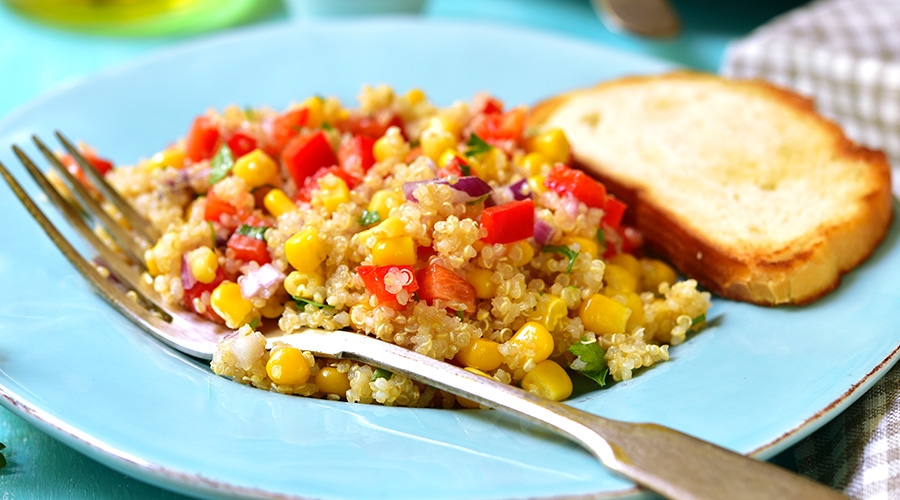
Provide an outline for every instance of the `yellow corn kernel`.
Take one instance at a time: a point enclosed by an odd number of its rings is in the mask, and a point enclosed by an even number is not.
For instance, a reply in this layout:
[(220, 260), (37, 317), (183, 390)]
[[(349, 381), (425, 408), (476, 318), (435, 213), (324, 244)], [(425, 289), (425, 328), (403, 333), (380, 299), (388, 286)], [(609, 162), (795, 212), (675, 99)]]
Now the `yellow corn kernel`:
[(426, 98), (425, 92), (418, 88), (413, 88), (408, 91), (405, 96), (410, 103), (414, 105), (424, 101)]
[(560, 129), (554, 128), (541, 133), (531, 138), (526, 141), (526, 147), (529, 151), (541, 153), (547, 157), (550, 162), (554, 163), (561, 162), (565, 163), (569, 161), (570, 151), (570, 144), (564, 132)]
[(183, 148), (179, 147), (171, 147), (155, 154), (150, 158), (147, 164), (149, 168), (157, 168), (170, 167), (178, 169), (183, 168), (186, 154)]
[(210, 304), (215, 312), (225, 321), (227, 326), (231, 328), (235, 328), (243, 324), (248, 322), (254, 310), (252, 303), (244, 297), (241, 292), (240, 287), (237, 283), (229, 281), (224, 281), (214, 289), (210, 296)]
[(469, 283), (475, 288), (477, 298), (486, 299), (490, 299), (495, 296), (497, 288), (497, 284), (492, 281), (493, 271), (482, 268), (475, 268), (467, 273), (466, 278)]
[(316, 374), (314, 380), (320, 392), (327, 394), (333, 394), (345, 397), (346, 393), (350, 388), (349, 376), (345, 373), (342, 373), (334, 367), (329, 367), (321, 368)]
[(544, 168), (552, 164), (547, 156), (539, 152), (530, 152), (522, 160), (522, 168), (530, 175), (539, 175), (543, 173)]
[(374, 266), (395, 265), (412, 265), (416, 263), (417, 257), (415, 242), (410, 235), (385, 238), (379, 238), (372, 249), (372, 262)]
[(624, 253), (620, 253), (613, 256), (607, 260), (607, 263), (618, 265), (626, 269), (639, 280), (640, 280), (642, 273), (642, 267), (637, 258), (630, 254)]
[(324, 120), (324, 106), (323, 99), (317, 96), (313, 96), (306, 99), (301, 103), (300, 107), (308, 109), (307, 121), (305, 126), (311, 128), (317, 128), (321, 126)]
[(284, 249), (286, 258), (291, 266), (295, 269), (302, 272), (311, 272), (316, 270), (321, 262), (327, 257), (326, 250), (318, 235), (318, 231), (314, 228), (307, 228), (297, 233), (291, 237), (285, 242)]
[(677, 275), (674, 269), (666, 263), (656, 259), (641, 259), (640, 263), (642, 268), (641, 287), (643, 291), (650, 291), (656, 293), (660, 284), (664, 282), (674, 284), (677, 279)]
[(268, 184), (277, 185), (278, 181), (277, 177), (278, 167), (274, 160), (262, 150), (258, 148), (242, 156), (236, 160), (232, 169), (232, 173), (237, 176), (242, 178), (251, 190), (257, 187)]
[(529, 352), (534, 353), (532, 357), (536, 363), (545, 360), (553, 353), (554, 347), (554, 339), (545, 325), (535, 321), (529, 321), (522, 326), (518, 330), (508, 342), (518, 348), (520, 352)]
[(606, 286), (620, 292), (637, 292), (639, 284), (638, 279), (625, 268), (615, 264), (607, 263), (603, 277)]
[(161, 274), (153, 249), (145, 251), (144, 255), (145, 265), (149, 274), (154, 277)]
[(484, 179), (496, 179), (501, 166), (507, 164), (507, 159), (504, 152), (499, 148), (493, 147), (488, 151), (474, 157), (469, 158), (469, 164), (474, 174)]
[(273, 349), (266, 364), (266, 371), (269, 377), (274, 383), (282, 385), (297, 385), (306, 383), (310, 375), (310, 367), (308, 362), (301, 350), (293, 347), (278, 347)]
[(381, 162), (391, 158), (401, 161), (405, 159), (410, 150), (410, 146), (403, 137), (399, 128), (391, 126), (382, 137), (375, 141), (373, 148), (373, 154), (377, 162)]
[(597, 334), (620, 333), (626, 332), (626, 328), (627, 322), (631, 314), (631, 309), (610, 298), (600, 294), (594, 294), (582, 303), (579, 313), (579, 315), (585, 328)]
[(645, 314), (644, 316), (643, 302), (638, 294), (634, 292), (626, 292), (621, 295), (626, 299), (626, 306), (632, 311), (626, 323), (626, 333), (632, 332), (639, 327), (644, 326)]
[(575, 243), (578, 245), (578, 251), (591, 255), (592, 257), (596, 257), (600, 255), (599, 250), (599, 244), (597, 240), (589, 238), (567, 235), (560, 238), (560, 244), (574, 248)]
[(509, 263), (514, 266), (519, 267), (524, 266), (532, 260), (534, 256), (534, 249), (531, 244), (526, 240), (520, 240), (520, 241), (509, 244), (507, 255), (509, 259)]
[(527, 178), (528, 185), (533, 193), (537, 194), (546, 192), (546, 187), (544, 186), (545, 176), (543, 175), (532, 175)]
[(262, 317), (270, 319), (276, 319), (281, 317), (285, 310), (285, 305), (279, 301), (271, 300), (265, 304), (259, 311)]
[(369, 238), (374, 237), (379, 239), (396, 237), (406, 235), (405, 224), (402, 220), (397, 217), (388, 217), (373, 228), (358, 233), (360, 242), (366, 242)]
[(329, 213), (333, 212), (341, 205), (350, 201), (350, 196), (349, 189), (345, 181), (339, 177), (329, 173), (318, 180), (319, 188), (314, 199), (318, 201)]
[(448, 148), (441, 154), (437, 160), (438, 166), (442, 168), (449, 166), (453, 161), (455, 159), (460, 157), (459, 152), (454, 148)]
[(441, 126), (436, 126), (430, 125), (421, 133), (420, 144), (422, 149), (422, 153), (437, 163), (441, 156), (445, 151), (454, 149), (457, 145), (457, 140), (455, 135)]
[[(476, 409), (481, 406), (476, 402), (460, 396), (457, 396), (456, 399), (460, 406), (471, 409)], [(489, 378), (493, 378), (490, 375), (476, 368), (472, 367), (464, 367), (465, 370), (475, 374)]]
[(475, 368), (486, 372), (495, 370), (500, 367), (503, 361), (503, 357), (499, 351), (499, 344), (488, 339), (476, 338), (466, 347), (459, 350), (454, 359), (464, 366)]
[(321, 273), (314, 271), (307, 272), (295, 271), (291, 271), (285, 278), (283, 285), (288, 294), (293, 297), (310, 298), (312, 294), (309, 289), (320, 287), (324, 284), (324, 279)]
[(537, 364), (535, 368), (526, 374), (521, 383), (521, 387), (527, 391), (555, 401), (561, 401), (567, 398), (572, 394), (573, 386), (571, 379), (564, 369), (558, 364), (551, 360), (545, 360)]
[(530, 318), (546, 326), (549, 331), (555, 331), (561, 319), (568, 315), (568, 308), (565, 300), (558, 296), (550, 294), (544, 294), (536, 307), (535, 311)]
[(265, 194), (263, 201), (265, 207), (268, 212), (274, 216), (278, 217), (285, 213), (291, 212), (297, 209), (296, 205), (293, 202), (281, 189), (271, 189)]
[(210, 283), (215, 279), (218, 268), (218, 257), (210, 247), (203, 246), (188, 252), (186, 258), (191, 272), (195, 279), (200, 282), (206, 284)]
[(389, 189), (385, 189), (374, 192), (367, 208), (371, 212), (378, 212), (382, 221), (386, 221), (388, 218), (392, 209), (401, 205), (406, 201), (405, 195), (401, 192)]

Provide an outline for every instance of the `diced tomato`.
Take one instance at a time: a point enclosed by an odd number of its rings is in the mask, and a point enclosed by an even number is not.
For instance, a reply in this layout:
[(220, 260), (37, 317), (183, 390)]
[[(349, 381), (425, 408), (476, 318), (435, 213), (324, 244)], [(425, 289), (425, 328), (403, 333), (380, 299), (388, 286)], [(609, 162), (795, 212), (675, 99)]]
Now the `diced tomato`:
[(309, 115), (309, 109), (304, 107), (287, 111), (275, 117), (271, 123), (271, 137), (275, 148), (279, 151), (284, 148), (290, 140), (299, 135), (300, 131), (307, 123)]
[(475, 98), (473, 107), (475, 113), (488, 114), (497, 114), (503, 112), (504, 104), (502, 100), (490, 95), (484, 94)]
[(426, 301), (431, 305), (434, 300), (442, 300), (462, 305), (469, 312), (474, 311), (475, 307), (476, 291), (473, 285), (452, 271), (437, 264), (433, 263), (417, 272), (417, 277), (419, 288), (418, 294), (421, 299)]
[(223, 214), (236, 215), (238, 212), (238, 208), (215, 195), (215, 190), (211, 188), (208, 192), (204, 213), (204, 220), (211, 221), (220, 221)]
[(375, 161), (373, 150), (375, 139), (362, 135), (357, 135), (341, 144), (337, 155), (339, 164), (344, 171), (353, 173), (356, 177), (361, 177), (374, 165)]
[(338, 128), (354, 135), (361, 135), (376, 139), (381, 138), (391, 126), (395, 126), (399, 128), (402, 134), (404, 132), (402, 119), (396, 114), (388, 110), (384, 110), (371, 115), (352, 115), (346, 120), (338, 124)]
[(240, 234), (236, 232), (232, 234), (227, 243), (227, 247), (233, 251), (236, 259), (246, 262), (254, 261), (261, 265), (271, 261), (265, 240), (260, 239)]
[(620, 227), (627, 205), (622, 201), (612, 196), (607, 196), (606, 203), (604, 209), (605, 213), (601, 222), (602, 224), (612, 228), (617, 229)]
[(282, 153), (282, 160), (295, 182), (296, 186), (303, 186), (306, 179), (314, 174), (321, 168), (337, 165), (338, 161), (332, 149), (326, 133), (322, 130), (313, 133), (295, 137), (288, 142)]
[(454, 155), (448, 164), (438, 170), (436, 175), (440, 178), (444, 178), (453, 175), (460, 177), (472, 175), (470, 166), (467, 161), (458, 155)]
[(608, 200), (605, 186), (592, 178), (582, 171), (558, 164), (550, 172), (545, 178), (544, 185), (549, 189), (561, 195), (571, 195), (588, 206), (598, 208), (605, 208)]
[(256, 149), (257, 147), (257, 141), (253, 137), (241, 132), (236, 132), (226, 141), (235, 159), (236, 159)]
[(409, 164), (422, 155), (422, 150), (421, 146), (414, 146), (407, 155), (405, 159), (405, 163)]
[(487, 208), (481, 214), (481, 225), (488, 231), (483, 240), (489, 244), (500, 243), (509, 243), (532, 237), (534, 228), (534, 205), (531, 199), (515, 201), (501, 205)]
[[(90, 190), (96, 190), (86, 174), (77, 162), (71, 155), (65, 154), (60, 157), (60, 160), (69, 172), (74, 176), (76, 180), (86, 188)], [(82, 156), (103, 176), (113, 168), (113, 164), (108, 160), (98, 157), (93, 153), (89, 151), (80, 151)]]
[(419, 285), (412, 267), (407, 265), (392, 265), (388, 266), (360, 266), (355, 270), (362, 279), (368, 291), (377, 297), (380, 305), (385, 305), (398, 310), (403, 309), (406, 304), (400, 304), (397, 297), (397, 292), (393, 293), (387, 289), (391, 286), (385, 283), (386, 277), (390, 272), (396, 278), (402, 279), (402, 283), (396, 283), (392, 286), (401, 285), (401, 289), (407, 292), (410, 301), (413, 293), (419, 290)]
[(185, 153), (187, 158), (194, 163), (212, 158), (218, 149), (220, 137), (220, 133), (216, 125), (213, 120), (206, 116), (199, 116), (194, 120), (185, 140)]
[(209, 320), (222, 325), (224, 322), (213, 310), (209, 303), (208, 298), (205, 302), (205, 307), (202, 312), (198, 312), (197, 306), (195, 300), (202, 300), (202, 296), (205, 291), (210, 293), (223, 281), (228, 278), (221, 266), (217, 270), (216, 275), (213, 281), (209, 283), (204, 283), (197, 281), (190, 287), (184, 287), (183, 304), (185, 308), (196, 313)]
[(511, 140), (518, 142), (521, 138), (524, 127), (526, 112), (525, 107), (517, 107), (505, 113), (485, 113), (477, 115), (473, 120), (472, 125), (472, 132), (487, 142), (496, 145)]
[(319, 189), (319, 180), (329, 174), (335, 175), (343, 180), (350, 189), (359, 184), (360, 178), (355, 177), (343, 169), (337, 166), (333, 166), (326, 168), (321, 168), (312, 175), (305, 179), (302, 186), (298, 190), (295, 199), (301, 201), (310, 201), (315, 190)]

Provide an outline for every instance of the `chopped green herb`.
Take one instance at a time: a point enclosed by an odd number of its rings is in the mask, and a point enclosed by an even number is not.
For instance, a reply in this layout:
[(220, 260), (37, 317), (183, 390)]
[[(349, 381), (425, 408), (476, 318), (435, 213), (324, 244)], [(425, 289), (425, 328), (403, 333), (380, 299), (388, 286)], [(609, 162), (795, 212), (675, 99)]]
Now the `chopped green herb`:
[(464, 154), (469, 157), (476, 156), (487, 152), (491, 150), (492, 146), (481, 138), (476, 133), (472, 133), (466, 143), (467, 149)]
[(376, 368), (374, 371), (372, 376), (370, 380), (373, 381), (382, 378), (389, 380), (392, 376), (392, 372), (389, 371), (382, 368)]
[(214, 246), (217, 240), (217, 236), (215, 227), (212, 221), (208, 221), (208, 223), (213, 244)]
[(363, 226), (368, 226), (377, 223), (381, 221), (381, 217), (379, 212), (375, 210), (364, 210), (361, 216), (358, 220), (358, 223)]
[(242, 224), (236, 231), (237, 234), (253, 238), (260, 240), (264, 240), (264, 235), (268, 227), (264, 226), (250, 226), (246, 224)]
[(323, 122), (321, 126), (321, 128), (327, 132), (331, 132), (335, 130), (333, 126), (329, 123), (325, 122)]
[(256, 330), (256, 329), (259, 325), (260, 321), (259, 317), (255, 317), (250, 321), (249, 325), (252, 330)]
[(605, 358), (605, 352), (601, 346), (595, 341), (587, 343), (577, 342), (569, 347), (569, 351), (579, 358), (570, 366), (575, 370), (597, 382), (601, 387), (605, 386), (607, 377), (609, 370)]
[(211, 185), (216, 183), (225, 178), (234, 166), (234, 161), (233, 154), (227, 144), (223, 144), (211, 161), (209, 183)]
[(462, 176), (470, 176), (471, 174), (471, 168), (468, 164), (462, 163), (460, 163), (459, 166), (460, 172)]
[(572, 268), (577, 257), (579, 253), (564, 245), (546, 245), (541, 248), (541, 252), (546, 253), (558, 253), (568, 258), (569, 262), (567, 269), (567, 273), (571, 273)]
[(456, 316), (460, 319), (464, 319), (465, 315), (465, 312), (462, 310), (457, 310), (456, 312)]
[(295, 303), (299, 308), (304, 309), (306, 305), (311, 305), (317, 308), (322, 309), (333, 309), (334, 306), (317, 302), (307, 299), (299, 297), (293, 297)]
[(692, 319), (691, 328), (692, 326), (692, 328), (701, 324), (705, 322), (706, 321), (706, 317), (705, 313), (704, 313)]
[(252, 121), (256, 121), (257, 113), (255, 109), (249, 106), (245, 106), (243, 110), (244, 114), (248, 120)]
[(473, 205), (482, 202), (486, 201), (490, 196), (490, 194), (486, 194), (482, 196), (472, 200), (466, 202), (467, 205)]
[(605, 231), (601, 228), (598, 228), (596, 233), (596, 237), (599, 242), (605, 247), (606, 245)]

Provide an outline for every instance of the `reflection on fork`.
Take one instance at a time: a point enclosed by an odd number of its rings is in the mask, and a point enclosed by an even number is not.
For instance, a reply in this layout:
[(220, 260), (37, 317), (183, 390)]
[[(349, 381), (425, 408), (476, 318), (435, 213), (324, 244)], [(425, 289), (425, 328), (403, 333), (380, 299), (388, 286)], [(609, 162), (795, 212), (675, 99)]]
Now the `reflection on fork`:
[[(656, 424), (635, 424), (606, 419), (490, 379), (380, 340), (351, 332), (310, 330), (288, 335), (267, 331), (269, 343), (283, 342), (324, 357), (345, 357), (380, 367), (530, 421), (581, 444), (610, 469), (666, 497), (678, 499), (845, 498), (837, 492), (768, 463), (760, 462)], [(131, 230), (113, 220), (44, 143), (35, 137), (35, 145), (63, 179), (72, 195), (67, 201), (19, 146), (12, 146), (17, 157), (49, 199), (96, 252), (98, 265), (90, 262), (62, 235), (2, 163), (0, 174), (39, 225), (75, 267), (109, 303), (145, 331), (172, 348), (195, 358), (212, 359), (219, 341), (229, 330), (175, 306), (167, 305), (142, 276), (146, 269), (143, 252), (154, 244), (159, 236), (150, 223), (127, 203), (67, 138), (57, 132), (57, 138), (110, 204), (120, 211)], [(113, 251), (95, 233), (82, 216), (100, 223), (121, 250)]]

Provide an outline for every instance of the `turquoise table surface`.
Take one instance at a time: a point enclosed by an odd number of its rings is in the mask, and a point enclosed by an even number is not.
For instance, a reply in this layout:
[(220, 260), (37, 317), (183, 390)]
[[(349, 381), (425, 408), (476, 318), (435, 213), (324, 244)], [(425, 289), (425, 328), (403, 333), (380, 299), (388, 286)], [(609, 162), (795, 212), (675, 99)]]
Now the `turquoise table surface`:
[[(648, 54), (701, 70), (716, 71), (729, 41), (742, 36), (772, 17), (801, 3), (797, 0), (748, 2), (733, 0), (675, 0), (675, 6), (682, 16), (684, 31), (678, 37), (664, 40), (650, 40), (612, 31), (597, 18), (588, 0), (429, 0), (420, 14), (424, 17), (461, 19), (527, 27), (562, 34), (638, 53)], [(44, 92), (164, 48), (214, 34), (201, 34), (148, 38), (116, 38), (62, 30), (21, 17), (0, 2), (0, 71), (4, 77), (0, 89), (0, 118)], [(100, 464), (46, 435), (6, 409), (0, 407), (0, 441), (7, 446), (3, 453), (9, 465), (0, 470), (0, 500), (109, 499), (176, 499), (185, 497), (133, 479)], [(276, 0), (260, 3), (260, 11), (243, 25), (255, 25), (294, 22), (312, 22)], [(783, 465), (791, 466), (791, 454), (789, 450), (773, 460)]]

